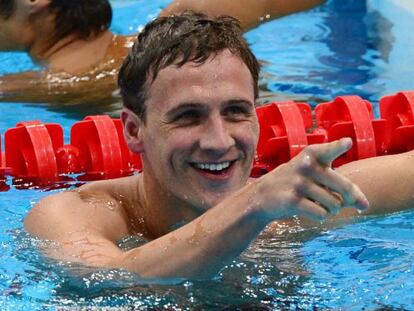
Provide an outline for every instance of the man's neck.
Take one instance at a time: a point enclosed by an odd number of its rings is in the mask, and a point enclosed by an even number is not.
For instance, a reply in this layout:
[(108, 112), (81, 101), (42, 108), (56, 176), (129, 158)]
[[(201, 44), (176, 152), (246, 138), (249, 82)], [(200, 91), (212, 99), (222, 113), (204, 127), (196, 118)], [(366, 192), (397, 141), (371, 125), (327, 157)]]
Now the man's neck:
[(111, 44), (115, 36), (110, 31), (105, 31), (94, 38), (86, 40), (84, 39), (80, 39), (75, 35), (69, 35), (51, 44), (47, 43), (43, 40), (39, 40), (33, 44), (29, 52), (33, 60), (36, 62), (46, 66), (50, 70), (56, 72), (65, 72), (73, 74), (81, 74), (89, 71), (104, 59), (108, 48)]
[(168, 193), (161, 190), (163, 188), (152, 178), (145, 178), (145, 174), (143, 173), (138, 183), (140, 203), (146, 228), (148, 229), (148, 233), (154, 238), (164, 235), (193, 220), (200, 215), (200, 212), (190, 205), (169, 192)]

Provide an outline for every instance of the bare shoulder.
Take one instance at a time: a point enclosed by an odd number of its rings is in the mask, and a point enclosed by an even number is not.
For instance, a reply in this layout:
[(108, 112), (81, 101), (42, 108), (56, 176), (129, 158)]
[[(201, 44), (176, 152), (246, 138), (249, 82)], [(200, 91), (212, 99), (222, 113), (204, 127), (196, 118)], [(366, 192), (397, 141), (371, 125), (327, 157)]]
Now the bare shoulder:
[[(29, 102), (31, 103), (42, 102), (62, 104), (67, 103), (78, 103), (102, 105), (107, 104), (112, 104), (120, 99), (117, 91), (117, 83), (116, 78), (119, 68), (133, 43), (136, 37), (132, 36), (112, 36), (106, 50), (102, 53), (101, 57), (97, 58), (96, 53), (96, 48), (101, 52), (99, 47), (89, 47), (75, 51), (61, 62), (61, 66), (53, 67), (50, 63), (50, 66), (38, 71), (31, 71), (6, 75), (0, 77), (0, 102)], [(82, 60), (80, 63), (78, 54)]]
[(62, 241), (69, 239), (75, 236), (90, 235), (96, 235), (103, 236), (112, 241), (116, 241), (125, 236), (130, 234), (128, 209), (135, 199), (134, 197), (128, 194), (128, 183), (132, 184), (132, 177), (106, 181), (94, 182), (83, 186), (78, 189), (70, 191), (66, 191), (48, 196), (44, 198), (30, 211), (25, 220), (25, 227), (28, 232), (41, 238)]
[(139, 204), (140, 200), (138, 190), (137, 192), (139, 180), (142, 176), (138, 175), (136, 176), (132, 176), (100, 181), (89, 183), (83, 186), (79, 189), (81, 192), (90, 193), (94, 193), (98, 192), (114, 198), (115, 199), (122, 202), (125, 205), (134, 205)]

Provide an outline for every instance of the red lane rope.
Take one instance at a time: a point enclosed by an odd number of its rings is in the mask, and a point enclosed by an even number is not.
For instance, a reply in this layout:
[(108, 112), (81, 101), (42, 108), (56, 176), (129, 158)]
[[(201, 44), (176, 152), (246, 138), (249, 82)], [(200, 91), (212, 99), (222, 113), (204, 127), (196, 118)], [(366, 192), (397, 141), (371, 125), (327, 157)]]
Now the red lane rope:
[[(332, 141), (344, 137), (351, 137), (354, 142), (352, 149), (345, 155), (335, 161), (333, 166), (338, 166), (351, 161), (379, 155), (398, 153), (414, 149), (414, 91), (406, 91), (381, 98), (379, 106), (381, 118), (374, 120), (372, 105), (358, 96), (341, 96), (330, 102), (317, 105), (313, 112), (307, 103), (283, 102), (276, 102), (257, 108), (260, 130), (259, 142), (251, 176), (260, 176), (292, 158), (308, 145)], [(54, 183), (60, 179), (60, 175), (73, 173), (84, 174), (77, 179), (93, 179), (114, 178), (131, 174), (142, 169), (139, 155), (132, 154), (128, 149), (123, 136), (121, 121), (107, 116), (88, 116), (83, 120), (75, 123), (71, 130), (71, 145), (63, 145), (63, 128), (58, 124), (45, 124), (39, 121), (19, 122), (15, 128), (9, 129), (4, 134), (4, 151), (3, 153), (0, 134), (0, 191), (7, 191), (9, 187), (4, 182), (6, 176), (22, 179), (35, 179), (44, 184)]]

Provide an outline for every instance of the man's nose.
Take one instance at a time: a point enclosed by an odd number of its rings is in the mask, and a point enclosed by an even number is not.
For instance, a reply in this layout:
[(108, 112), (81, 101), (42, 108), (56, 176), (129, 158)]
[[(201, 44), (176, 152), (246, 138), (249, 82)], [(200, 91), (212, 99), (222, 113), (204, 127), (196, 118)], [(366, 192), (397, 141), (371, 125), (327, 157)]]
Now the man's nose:
[(229, 126), (225, 120), (221, 117), (216, 117), (208, 120), (200, 140), (200, 147), (202, 150), (219, 156), (227, 152), (230, 148), (234, 146), (235, 141), (230, 132)]

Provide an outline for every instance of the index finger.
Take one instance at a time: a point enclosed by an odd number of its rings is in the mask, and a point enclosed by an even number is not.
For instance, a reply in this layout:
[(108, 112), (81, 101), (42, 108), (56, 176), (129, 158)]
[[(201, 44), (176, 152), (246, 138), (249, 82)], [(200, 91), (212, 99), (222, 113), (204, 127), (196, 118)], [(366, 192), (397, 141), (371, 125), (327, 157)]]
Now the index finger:
[(323, 165), (330, 166), (334, 160), (352, 148), (352, 138), (343, 138), (333, 142), (319, 145), (322, 147), (316, 150), (314, 154), (318, 162)]

